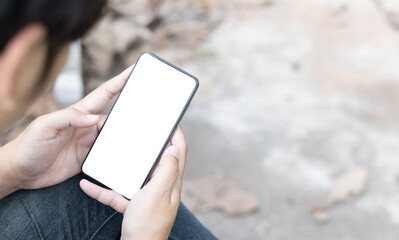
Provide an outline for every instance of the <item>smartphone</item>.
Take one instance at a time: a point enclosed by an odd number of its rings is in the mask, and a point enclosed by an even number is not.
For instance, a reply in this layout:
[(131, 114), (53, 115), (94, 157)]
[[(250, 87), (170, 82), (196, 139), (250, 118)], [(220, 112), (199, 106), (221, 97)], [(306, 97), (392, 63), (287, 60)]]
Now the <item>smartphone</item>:
[(114, 190), (129, 199), (147, 183), (152, 172), (189, 105), (199, 85), (199, 81), (193, 76), (164, 60), (152, 53), (144, 52), (139, 58), (97, 137), (87, 155), (82, 166), (82, 172), (87, 175), (89, 180), (100, 183), (105, 186)]

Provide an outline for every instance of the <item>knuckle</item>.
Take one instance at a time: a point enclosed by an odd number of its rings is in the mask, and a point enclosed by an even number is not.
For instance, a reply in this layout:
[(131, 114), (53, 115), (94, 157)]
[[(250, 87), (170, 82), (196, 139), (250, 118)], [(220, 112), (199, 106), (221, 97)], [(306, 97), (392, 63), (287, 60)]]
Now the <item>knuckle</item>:
[(76, 115), (81, 113), (76, 107), (72, 106), (71, 106), (66, 109), (65, 110), (70, 112), (72, 114)]
[(111, 91), (113, 90), (106, 88), (108, 87), (107, 82), (105, 83), (101, 86), (103, 93), (106, 97), (110, 99), (114, 97), (117, 93), (118, 92)]
[(118, 204), (117, 200), (115, 196), (113, 196), (110, 200), (108, 204), (109, 206), (115, 209), (117, 208)]
[(82, 113), (86, 111), (86, 109), (84, 109), (84, 108), (79, 102), (77, 103), (76, 103), (68, 107), (69, 108), (70, 108), (77, 111), (77, 112)]
[(76, 104), (73, 104), (66, 108), (72, 108), (70, 109), (74, 108), (72, 109), (78, 109), (79, 108), (78, 103), (74, 103)]

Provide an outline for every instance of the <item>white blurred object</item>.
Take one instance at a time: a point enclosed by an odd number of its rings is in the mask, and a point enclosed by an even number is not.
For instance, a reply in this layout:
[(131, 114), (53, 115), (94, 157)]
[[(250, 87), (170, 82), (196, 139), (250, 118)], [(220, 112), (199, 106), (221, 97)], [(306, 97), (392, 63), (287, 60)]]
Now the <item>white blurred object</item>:
[(77, 102), (78, 101), (83, 98), (84, 93), (84, 89), (82, 75), (82, 64), (81, 45), (80, 41), (75, 41), (77, 42), (72, 43), (69, 50), (69, 56), (63, 70), (57, 79), (54, 88), (54, 97), (57, 103), (63, 107), (65, 107)]

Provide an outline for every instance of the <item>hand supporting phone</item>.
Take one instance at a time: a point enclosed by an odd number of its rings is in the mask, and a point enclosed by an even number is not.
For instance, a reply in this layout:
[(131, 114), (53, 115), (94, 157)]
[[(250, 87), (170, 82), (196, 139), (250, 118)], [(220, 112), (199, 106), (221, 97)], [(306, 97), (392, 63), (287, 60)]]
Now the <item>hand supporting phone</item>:
[(151, 53), (145, 52), (140, 56), (127, 81), (84, 161), (82, 170), (87, 176), (118, 192), (129, 199), (145, 184), (161, 156), (182, 117), (199, 86), (198, 80), (191, 75)]

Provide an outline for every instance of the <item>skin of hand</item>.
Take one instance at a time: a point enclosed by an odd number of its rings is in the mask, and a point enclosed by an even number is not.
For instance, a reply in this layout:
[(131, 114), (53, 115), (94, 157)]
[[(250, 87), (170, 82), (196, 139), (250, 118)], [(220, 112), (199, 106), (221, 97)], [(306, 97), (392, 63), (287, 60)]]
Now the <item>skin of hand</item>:
[(187, 147), (184, 135), (180, 126), (179, 126), (171, 140), (171, 146), (166, 149), (156, 168), (152, 175), (151, 179), (141, 190), (136, 193), (130, 201), (114, 191), (102, 188), (86, 180), (81, 180), (80, 185), (84, 192), (93, 198), (106, 205), (110, 206), (119, 212), (124, 214), (122, 226), (122, 239), (141, 239), (145, 240), (150, 239), (167, 239), (173, 225), (181, 199), (182, 182), (187, 152)]
[[(105, 83), (91, 93), (79, 102), (65, 109), (41, 116), (31, 123), (17, 138), (0, 148), (0, 185), (7, 185), (6, 192), (0, 192), (0, 199), (18, 189), (36, 189), (57, 184), (75, 175), (81, 171), (82, 163), (106, 117), (96, 115), (110, 100), (120, 92), (132, 69), (133, 65), (116, 77)], [(122, 229), (122, 239), (166, 239), (173, 225), (181, 199), (182, 181), (187, 151), (184, 135), (179, 125), (171, 141), (172, 146), (166, 149), (153, 173), (150, 181), (129, 201), (124, 198), (116, 192), (102, 188), (85, 180), (80, 183), (82, 189), (90, 196), (124, 214)]]
[(132, 69), (133, 66), (124, 71), (119, 75), (103, 84), (79, 102), (65, 109), (41, 116), (34, 120), (17, 138), (0, 148), (0, 158), (2, 165), (0, 168), (1, 184), (7, 184), (9, 190), (8, 194), (19, 189), (35, 189), (57, 184), (77, 174), (81, 171), (81, 167), (83, 160), (103, 123), (105, 118), (95, 114), (103, 108), (112, 98), (120, 92), (126, 81)]

